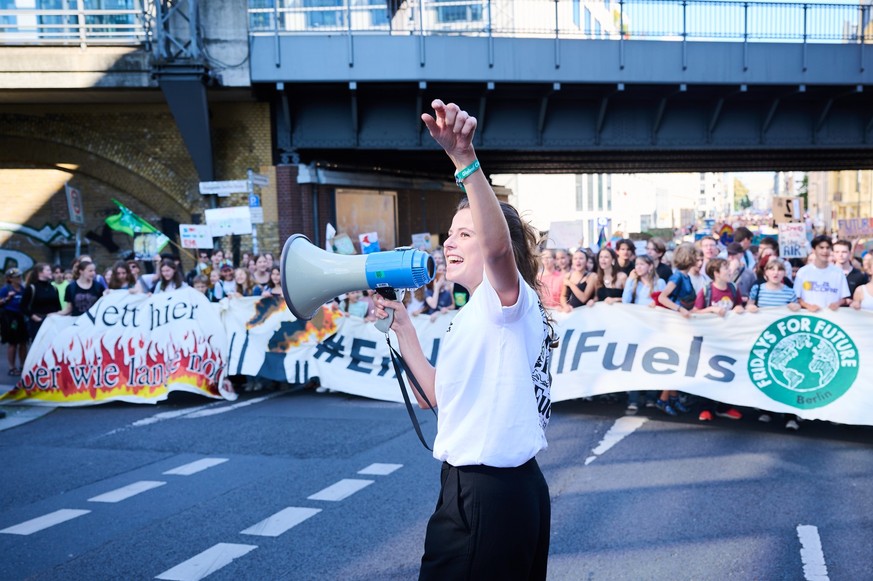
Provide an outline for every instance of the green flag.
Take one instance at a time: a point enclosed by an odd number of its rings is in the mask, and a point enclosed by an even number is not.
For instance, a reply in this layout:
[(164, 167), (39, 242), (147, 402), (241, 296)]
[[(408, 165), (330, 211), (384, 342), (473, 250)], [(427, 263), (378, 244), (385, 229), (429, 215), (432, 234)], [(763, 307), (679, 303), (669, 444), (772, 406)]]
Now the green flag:
[(118, 206), (120, 211), (118, 214), (107, 217), (105, 223), (112, 229), (126, 234), (133, 237), (137, 234), (146, 233), (153, 233), (157, 234), (157, 250), (159, 251), (169, 243), (169, 239), (162, 233), (148, 222), (137, 215), (114, 198), (112, 201)]

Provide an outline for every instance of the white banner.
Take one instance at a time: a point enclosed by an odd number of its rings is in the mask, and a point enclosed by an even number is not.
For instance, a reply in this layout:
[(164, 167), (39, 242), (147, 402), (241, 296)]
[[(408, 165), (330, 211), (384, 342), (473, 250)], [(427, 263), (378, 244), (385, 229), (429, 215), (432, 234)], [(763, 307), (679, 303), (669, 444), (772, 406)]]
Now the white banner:
[(198, 249), (202, 248), (209, 249), (213, 248), (213, 239), (209, 225), (179, 224), (180, 236), (180, 244), (182, 248), (193, 249)]
[[(113, 291), (80, 317), (50, 317), (43, 326), (29, 354), (21, 381), (4, 399), (65, 405), (85, 405), (111, 400), (146, 402), (164, 399), (168, 390), (181, 389), (216, 397), (233, 397), (217, 389), (221, 372), (302, 384), (318, 376), (322, 385), (348, 394), (389, 401), (402, 401), (384, 336), (370, 323), (325, 307), (310, 321), (296, 320), (277, 295), (226, 300), (216, 306), (191, 289), (148, 296)], [(772, 307), (754, 314), (696, 315), (686, 319), (671, 311), (624, 304), (596, 305), (554, 315), (560, 342), (552, 357), (552, 402), (631, 390), (678, 390), (727, 403), (841, 423), (873, 425), (873, 312), (848, 309), (813, 314)], [(435, 318), (420, 316), (413, 319), (425, 356), (433, 363), (438, 359), (441, 342), (453, 313)]]
[(809, 314), (805, 312), (793, 313), (783, 308), (769, 308), (753, 314), (696, 315), (687, 320), (672, 311), (620, 304), (578, 309), (560, 321), (561, 344), (552, 357), (553, 401), (620, 391), (641, 390), (678, 390), (737, 405), (795, 414), (803, 418), (829, 420), (849, 424), (872, 424), (873, 418), (873, 363), (861, 354), (873, 354), (873, 313), (846, 309)]
[[(793, 313), (785, 309), (762, 309), (756, 314), (696, 315), (686, 319), (670, 311), (623, 304), (597, 305), (554, 315), (561, 340), (552, 357), (552, 401), (560, 401), (614, 392), (638, 390), (677, 390), (732, 404), (794, 414), (807, 419), (824, 419), (850, 424), (872, 424), (873, 418), (873, 365), (860, 354), (873, 352), (873, 313), (848, 309), (817, 314)], [(230, 372), (301, 382), (318, 376), (322, 385), (345, 393), (391, 401), (402, 402), (383, 334), (361, 319), (327, 311), (307, 323), (295, 321), (279, 299), (268, 299), (273, 305), (256, 311), (257, 299), (231, 301), (226, 323), (231, 336)], [(450, 313), (431, 322), (428, 316), (413, 319), (426, 356), (433, 362), (438, 358), (440, 342), (452, 317)]]
[(153, 403), (166, 399), (168, 393), (175, 390), (190, 392), (217, 398), (236, 399), (235, 393), (221, 390), (227, 351), (227, 336), (216, 305), (210, 303), (202, 293), (187, 288), (172, 292), (149, 295), (115, 291), (103, 297), (80, 317), (50, 316), (44, 322), (28, 354), (20, 381), (14, 389), (3, 396), (4, 401), (26, 400), (30, 404), (75, 406), (114, 401)]

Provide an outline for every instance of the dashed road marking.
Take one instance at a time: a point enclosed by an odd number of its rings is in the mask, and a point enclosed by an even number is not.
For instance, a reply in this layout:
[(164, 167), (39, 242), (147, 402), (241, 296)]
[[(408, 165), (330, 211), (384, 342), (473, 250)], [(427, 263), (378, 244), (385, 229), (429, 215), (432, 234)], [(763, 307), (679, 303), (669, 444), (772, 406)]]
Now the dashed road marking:
[(68, 509), (61, 509), (50, 513), (1, 530), (0, 533), (20, 535), (26, 536), (45, 529), (70, 520), (91, 512), (90, 510)]
[(186, 415), (219, 406), (225, 403), (224, 401), (220, 401), (196, 407), (159, 413), (149, 417), (133, 422), (131, 426), (136, 427), (140, 427), (168, 420), (186, 416)]
[(623, 439), (639, 428), (649, 420), (645, 417), (631, 417), (626, 416), (617, 419), (613, 426), (607, 432), (597, 447), (592, 450), (593, 455), (588, 457), (585, 461), (585, 465), (588, 465), (595, 460), (599, 456), (603, 454)]
[(166, 484), (166, 482), (160, 481), (139, 481), (115, 490), (88, 499), (89, 502), (116, 503), (152, 489), (157, 488)]
[(402, 464), (378, 463), (374, 463), (359, 471), (358, 474), (365, 475), (387, 475), (392, 473), (402, 467)]
[(309, 500), (336, 501), (340, 501), (346, 498), (375, 482), (373, 480), (351, 479), (344, 479), (308, 497)]
[(801, 559), (803, 563), (804, 578), (808, 581), (828, 581), (829, 579), (820, 538), (817, 527), (809, 525), (798, 525), (797, 530), (798, 538), (801, 544)]
[(321, 511), (321, 509), (297, 507), (288, 507), (278, 512), (264, 520), (242, 531), (241, 534), (261, 536), (276, 537), (313, 516)]
[(275, 393), (226, 406), (213, 409), (207, 409), (184, 415), (184, 419), (193, 419), (211, 416), (232, 411), (244, 407), (248, 406), (268, 400), (283, 394), (282, 392)]
[(199, 460), (183, 465), (167, 471), (163, 472), (164, 475), (172, 475), (189, 476), (212, 467), (219, 465), (228, 461), (228, 458), (204, 458)]
[(175, 581), (198, 581), (229, 564), (234, 560), (243, 556), (257, 548), (257, 546), (240, 544), (218, 543), (212, 547), (168, 570), (158, 575), (156, 579)]

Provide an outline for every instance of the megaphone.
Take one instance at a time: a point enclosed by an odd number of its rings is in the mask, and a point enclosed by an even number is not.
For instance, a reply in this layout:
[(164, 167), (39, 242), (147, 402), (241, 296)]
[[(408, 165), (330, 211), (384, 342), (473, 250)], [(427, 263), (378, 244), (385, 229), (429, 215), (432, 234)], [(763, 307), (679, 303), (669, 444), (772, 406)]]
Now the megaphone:
[[(310, 320), (322, 305), (333, 298), (350, 291), (372, 289), (389, 298), (394, 298), (393, 289), (418, 289), (433, 279), (435, 271), (434, 261), (428, 253), (410, 248), (405, 248), (362, 255), (341, 255), (328, 252), (312, 244), (307, 237), (301, 234), (294, 234), (285, 242), (281, 257), (281, 285), (286, 304), (296, 318)], [(387, 333), (393, 318), (377, 321), (377, 328)]]

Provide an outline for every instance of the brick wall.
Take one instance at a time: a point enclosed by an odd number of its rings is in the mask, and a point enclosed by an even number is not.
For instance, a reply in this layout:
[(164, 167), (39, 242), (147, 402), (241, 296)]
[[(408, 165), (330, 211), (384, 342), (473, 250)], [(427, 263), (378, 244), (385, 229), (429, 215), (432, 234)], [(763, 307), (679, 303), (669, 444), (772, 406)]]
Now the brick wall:
[[(158, 92), (154, 103), (124, 104), (7, 106), (0, 108), (0, 195), (4, 201), (0, 211), (0, 222), (16, 224), (38, 231), (44, 227), (65, 227), (74, 234), (76, 228), (69, 224), (63, 185), (67, 181), (82, 192), (87, 221), (82, 230), (101, 234), (105, 217), (115, 212), (113, 197), (159, 228), (163, 218), (184, 224), (203, 217), (203, 210), (211, 206), (208, 198), (199, 194), (197, 174), (170, 112)], [(271, 177), (271, 184), (261, 191), (266, 223), (257, 228), (261, 251), (276, 251), (279, 247), (277, 190), (273, 176), (269, 105), (255, 102), (220, 102), (211, 104), (216, 179), (243, 179), (248, 167)], [(75, 242), (57, 237), (51, 245), (41, 242), (38, 235), (11, 234), (8, 228), (0, 229), (0, 264), (24, 255), (31, 261), (51, 261), (71, 256)], [(115, 232), (112, 239), (120, 248), (114, 252), (95, 242), (83, 246), (83, 250), (94, 255), (100, 267), (108, 267), (120, 254), (131, 249), (131, 237)], [(247, 205), (247, 195), (219, 199), (218, 206)], [(241, 236), (243, 251), (251, 248), (251, 236)]]

